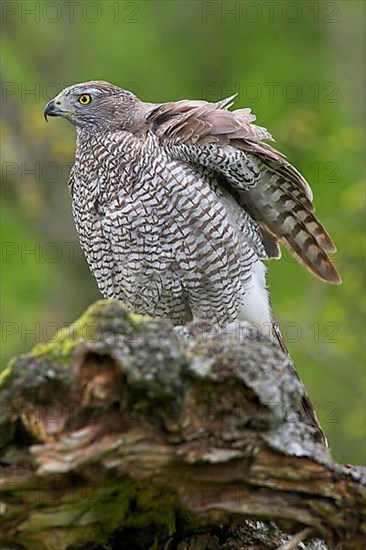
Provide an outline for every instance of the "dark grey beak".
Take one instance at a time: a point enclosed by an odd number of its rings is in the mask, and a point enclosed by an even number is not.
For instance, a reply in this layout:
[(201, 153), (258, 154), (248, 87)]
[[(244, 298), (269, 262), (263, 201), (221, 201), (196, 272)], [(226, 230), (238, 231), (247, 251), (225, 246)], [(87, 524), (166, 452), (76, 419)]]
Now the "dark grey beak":
[(58, 107), (56, 105), (53, 100), (52, 100), (48, 102), (44, 110), (44, 117), (46, 121), (48, 121), (47, 118), (49, 116), (58, 116), (62, 115), (63, 111)]

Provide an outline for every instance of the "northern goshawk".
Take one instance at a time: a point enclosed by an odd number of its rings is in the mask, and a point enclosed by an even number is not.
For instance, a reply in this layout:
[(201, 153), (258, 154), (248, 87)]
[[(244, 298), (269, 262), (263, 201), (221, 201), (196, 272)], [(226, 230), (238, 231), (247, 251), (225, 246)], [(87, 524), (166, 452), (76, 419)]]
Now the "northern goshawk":
[(230, 111), (235, 95), (216, 103), (186, 100), (159, 104), (141, 102), (134, 94), (104, 81), (92, 81), (68, 87), (46, 105), (45, 116), (62, 116), (75, 125), (77, 132), (76, 156), (69, 180), (75, 223), (84, 253), (102, 294), (108, 298), (122, 300), (133, 312), (169, 318), (176, 324), (184, 324), (196, 317), (221, 325), (240, 320), (252, 322), (274, 340), (279, 336), (275, 329), (266, 285), (264, 260), (280, 257), (280, 240), (302, 265), (322, 280), (337, 284), (341, 278), (327, 255), (335, 251), (334, 244), (315, 216), (310, 185), (282, 154), (263, 141), (273, 139), (267, 130), (254, 124), (255, 117), (248, 108)]

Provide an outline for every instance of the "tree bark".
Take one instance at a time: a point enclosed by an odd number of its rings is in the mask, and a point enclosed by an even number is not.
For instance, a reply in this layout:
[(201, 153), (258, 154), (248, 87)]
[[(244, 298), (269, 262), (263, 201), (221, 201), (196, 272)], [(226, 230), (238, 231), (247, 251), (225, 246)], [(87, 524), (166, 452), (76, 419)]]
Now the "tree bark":
[(160, 549), (199, 550), (208, 549), (327, 548), (364, 549), (366, 534), (365, 478), (363, 468), (335, 464), (303, 409), (306, 393), (289, 358), (266, 339), (251, 335), (246, 324), (220, 330), (200, 321), (183, 328), (172, 327), (168, 322), (129, 314), (121, 304), (101, 300), (92, 306), (78, 322), (60, 332), (53, 343), (36, 346), (31, 353), (12, 360), (0, 378), (2, 411), (0, 432), (2, 492), (2, 548), (59, 550), (79, 548)]

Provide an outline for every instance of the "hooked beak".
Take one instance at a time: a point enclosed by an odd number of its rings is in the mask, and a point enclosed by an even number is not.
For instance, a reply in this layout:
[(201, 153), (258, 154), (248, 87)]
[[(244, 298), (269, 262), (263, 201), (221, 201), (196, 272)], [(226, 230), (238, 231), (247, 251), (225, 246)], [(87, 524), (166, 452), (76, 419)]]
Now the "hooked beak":
[(48, 122), (47, 118), (49, 117), (47, 116), (62, 116), (65, 112), (59, 107), (55, 104), (54, 100), (50, 100), (47, 104), (44, 110), (44, 117), (46, 121), (47, 122)]

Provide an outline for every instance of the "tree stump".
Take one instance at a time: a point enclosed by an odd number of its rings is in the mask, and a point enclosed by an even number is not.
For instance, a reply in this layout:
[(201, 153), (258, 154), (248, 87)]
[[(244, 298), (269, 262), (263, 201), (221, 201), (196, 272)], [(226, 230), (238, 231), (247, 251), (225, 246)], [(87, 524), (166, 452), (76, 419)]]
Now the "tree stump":
[(2, 548), (35, 550), (98, 549), (170, 549), (188, 550), (213, 549), (360, 549), (366, 547), (366, 498), (364, 468), (335, 464), (303, 409), (305, 391), (288, 356), (263, 337), (252, 335), (245, 323), (220, 330), (200, 321), (183, 328), (173, 327), (168, 322), (130, 314), (120, 302), (100, 301), (93, 305), (82, 318), (60, 332), (51, 344), (37, 345), (29, 354), (13, 359), (1, 376), (1, 500)]

